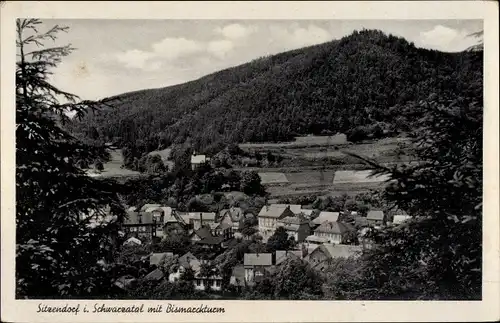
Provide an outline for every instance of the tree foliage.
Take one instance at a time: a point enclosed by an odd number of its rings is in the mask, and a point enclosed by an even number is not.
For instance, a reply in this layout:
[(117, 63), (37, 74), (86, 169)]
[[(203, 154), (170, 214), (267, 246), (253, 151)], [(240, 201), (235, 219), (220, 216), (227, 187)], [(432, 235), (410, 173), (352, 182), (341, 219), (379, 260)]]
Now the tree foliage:
[(61, 90), (49, 83), (50, 70), (73, 50), (70, 46), (54, 47), (43, 47), (48, 41), (55, 40), (58, 33), (67, 31), (67, 27), (55, 26), (44, 32), (41, 21), (34, 19), (21, 19), (16, 21), (17, 29), (16, 108), (16, 261), (17, 297), (93, 297), (110, 287), (109, 269), (101, 260), (109, 260), (113, 250), (113, 238), (118, 228), (112, 223), (98, 222), (91, 227), (90, 222), (104, 216), (103, 208), (107, 206), (119, 217), (124, 214), (116, 194), (120, 189), (113, 183), (91, 178), (77, 165), (78, 161), (89, 164), (96, 160), (107, 158), (103, 147), (89, 146), (77, 140), (61, 127), (67, 119), (66, 113), (71, 112), (81, 118), (87, 111), (112, 103), (108, 100), (96, 102), (80, 101), (76, 96)]
[[(364, 271), (362, 280), (367, 291), (360, 291), (365, 298), (450, 299), (481, 299), (482, 247), (482, 141), (483, 120), (482, 69), (472, 72), (473, 82), (463, 89), (461, 96), (445, 96), (431, 95), (428, 100), (409, 104), (406, 108), (416, 122), (418, 130), (411, 134), (416, 148), (415, 153), (421, 162), (417, 165), (388, 168), (377, 164), (366, 158), (359, 157), (374, 168), (375, 172), (389, 174), (393, 181), (382, 194), (388, 202), (413, 215), (413, 220), (404, 225), (381, 230), (373, 236), (378, 245), (368, 257), (369, 269)], [(479, 54), (477, 60), (483, 60)]]

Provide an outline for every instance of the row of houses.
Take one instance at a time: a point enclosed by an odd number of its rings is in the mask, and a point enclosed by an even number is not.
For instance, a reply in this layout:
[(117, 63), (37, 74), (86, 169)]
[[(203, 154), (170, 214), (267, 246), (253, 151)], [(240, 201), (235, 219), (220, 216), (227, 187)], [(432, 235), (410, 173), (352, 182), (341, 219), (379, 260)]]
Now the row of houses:
[[(255, 218), (252, 213), (244, 213), (241, 208), (232, 208), (221, 210), (218, 214), (214, 212), (179, 212), (169, 207), (158, 204), (146, 204), (138, 210), (130, 207), (127, 211), (128, 216), (123, 225), (124, 231), (129, 234), (136, 237), (163, 237), (169, 232), (183, 232), (189, 235), (193, 242), (210, 245), (218, 245), (233, 238), (236, 232), (240, 231), (246, 220)], [(313, 243), (333, 243), (340, 244), (348, 242), (356, 232), (354, 225), (361, 227), (383, 225), (387, 223), (386, 214), (381, 210), (370, 210), (366, 217), (355, 217), (355, 223), (347, 223), (340, 221), (340, 212), (318, 212), (314, 210), (302, 208), (302, 205), (284, 204), (271, 204), (263, 206), (258, 215), (258, 231), (265, 243), (278, 227), (283, 227), (291, 238), (300, 243), (304, 242)], [(398, 224), (408, 219), (409, 215), (394, 215), (393, 223)]]
[[(244, 254), (243, 264), (239, 264), (234, 267), (230, 278), (229, 284), (237, 287), (252, 286), (269, 276), (275, 273), (286, 260), (291, 258), (300, 259), (306, 262), (314, 269), (322, 271), (330, 265), (331, 261), (341, 258), (356, 258), (360, 256), (362, 252), (362, 248), (358, 246), (327, 244), (323, 244), (313, 249), (310, 253), (306, 250), (279, 250), (274, 253), (248, 253)], [(189, 252), (177, 258), (172, 252), (165, 252), (163, 253), (152, 253), (149, 257), (150, 266), (155, 269), (141, 279), (148, 281), (154, 281), (167, 280), (173, 283), (178, 282), (189, 269), (193, 274), (193, 287), (197, 290), (203, 290), (220, 291), (222, 288), (222, 276), (215, 271), (211, 275), (203, 274), (201, 269), (204, 264), (208, 264), (210, 261), (206, 259), (199, 259)], [(129, 275), (118, 278), (115, 284), (120, 288), (125, 289), (138, 280)], [(169, 262), (169, 268), (164, 267)]]

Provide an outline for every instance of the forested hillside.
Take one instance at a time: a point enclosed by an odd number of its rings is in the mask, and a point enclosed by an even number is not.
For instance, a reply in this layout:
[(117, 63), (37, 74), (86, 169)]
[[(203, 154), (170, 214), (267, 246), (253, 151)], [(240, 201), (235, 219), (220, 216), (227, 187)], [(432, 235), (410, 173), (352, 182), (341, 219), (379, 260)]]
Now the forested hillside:
[(117, 96), (116, 106), (87, 116), (84, 120), (71, 124), (72, 131), (101, 142), (112, 141), (123, 147), (133, 147), (138, 155), (190, 139), (195, 150), (217, 152), (228, 143), (290, 140), (294, 135), (344, 132), (354, 140), (393, 134), (398, 131), (413, 130), (405, 112), (410, 102), (416, 102), (433, 96), (454, 97), (465, 100), (478, 94), (469, 92), (482, 82), (482, 52), (445, 53), (417, 48), (404, 39), (373, 30), (363, 30), (334, 41), (258, 59), (246, 64), (220, 71), (188, 83), (164, 88), (138, 91)]

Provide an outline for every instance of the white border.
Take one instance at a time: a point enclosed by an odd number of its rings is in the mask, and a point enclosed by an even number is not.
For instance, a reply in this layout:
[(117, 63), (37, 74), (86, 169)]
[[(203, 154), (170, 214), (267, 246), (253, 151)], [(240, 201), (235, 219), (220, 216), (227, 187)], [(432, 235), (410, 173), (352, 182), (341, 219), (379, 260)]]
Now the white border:
[[(498, 3), (481, 1), (383, 2), (370, 1), (364, 2), (140, 2), (9, 2), (1, 4), (1, 165), (1, 234), (2, 321), (15, 322), (115, 322), (135, 322), (139, 321), (158, 322), (174, 321), (179, 322), (265, 322), (269, 321), (286, 322), (304, 321), (311, 322), (334, 321), (473, 321), (500, 319), (499, 214), (498, 198), (499, 194), (498, 78)], [(383, 301), (377, 302), (305, 301), (174, 301), (169, 303), (185, 306), (204, 304), (225, 307), (226, 314), (88, 314), (84, 315), (46, 314), (36, 314), (39, 301), (14, 300), (15, 226), (15, 126), (14, 69), (15, 51), (14, 34), (16, 17), (114, 19), (449, 19), (484, 19), (485, 64), (484, 165), (484, 241), (483, 300), (475, 302), (423, 302)], [(62, 305), (69, 303), (87, 304), (91, 308), (96, 301), (44, 301), (45, 304)], [(105, 304), (153, 304), (170, 302), (106, 301)]]

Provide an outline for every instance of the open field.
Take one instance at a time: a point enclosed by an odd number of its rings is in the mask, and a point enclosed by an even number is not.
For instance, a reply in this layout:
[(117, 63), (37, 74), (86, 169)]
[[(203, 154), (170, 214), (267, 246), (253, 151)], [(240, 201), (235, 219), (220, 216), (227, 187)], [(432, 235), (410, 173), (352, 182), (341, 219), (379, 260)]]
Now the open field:
[(283, 174), (287, 181), (262, 181), (271, 197), (280, 197), (298, 195), (341, 195), (346, 193), (353, 195), (373, 189), (381, 189), (385, 184), (386, 176), (371, 177), (371, 171), (367, 170), (367, 166), (355, 158), (344, 153), (348, 152), (370, 158), (385, 166), (392, 166), (396, 164), (406, 164), (410, 162), (409, 156), (399, 156), (398, 151), (401, 143), (409, 143), (407, 138), (387, 138), (380, 140), (351, 144), (342, 143), (332, 144), (325, 137), (309, 136), (298, 138), (295, 142), (271, 144), (266, 143), (258, 144), (246, 144), (239, 146), (246, 151), (270, 151), (283, 157), (283, 161), (281, 167), (253, 168), (240, 168), (240, 170), (253, 170), (263, 174)]
[(297, 148), (315, 146), (332, 146), (343, 145), (347, 144), (346, 136), (342, 134), (336, 134), (338, 135), (326, 136), (306, 136), (296, 137), (295, 141), (278, 143), (247, 143), (239, 144), (240, 148), (245, 150), (262, 149)]
[(266, 172), (262, 173), (258, 173), (261, 179), (261, 183), (265, 185), (266, 184), (274, 184), (287, 183), (289, 182), (287, 178), (284, 173)]
[(139, 176), (143, 175), (139, 172), (130, 170), (125, 168), (121, 168), (123, 160), (121, 149), (118, 149), (110, 151), (111, 158), (109, 162), (103, 164), (104, 170), (100, 173), (88, 172), (88, 175), (94, 177), (126, 177)]

